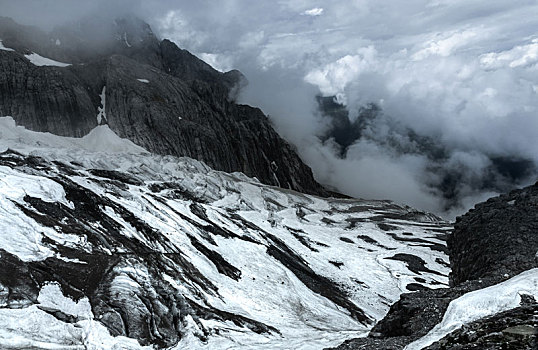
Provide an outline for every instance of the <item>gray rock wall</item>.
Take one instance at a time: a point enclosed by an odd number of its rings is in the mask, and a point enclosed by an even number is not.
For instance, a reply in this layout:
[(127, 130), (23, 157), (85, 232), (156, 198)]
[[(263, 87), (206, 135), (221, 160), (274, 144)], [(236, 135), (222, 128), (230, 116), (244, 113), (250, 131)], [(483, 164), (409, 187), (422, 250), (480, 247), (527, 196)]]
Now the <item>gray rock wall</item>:
[(478, 204), (466, 214), (457, 219), (453, 233), (449, 237), (448, 242), (452, 272), (450, 277), (452, 285), (457, 285), (465, 281), (483, 279), (493, 284), (532, 268), (538, 267), (538, 220), (538, 182), (535, 185), (511, 192)]
[[(118, 20), (101, 30), (104, 38), (94, 43), (83, 34), (92, 31), (92, 24), (83, 24), (71, 30), (59, 28), (48, 34), (31, 27), (20, 26), (8, 19), (0, 18), (0, 37), (6, 47), (14, 47), (16, 52), (0, 50), (0, 115), (13, 117), (17, 123), (35, 131), (49, 132), (63, 136), (82, 137), (98, 124), (97, 116), (101, 101), (100, 94), (106, 86), (106, 123), (121, 137), (127, 138), (151, 152), (159, 154), (190, 157), (203, 161), (215, 169), (230, 172), (242, 172), (267, 184), (288, 188), (311, 194), (324, 195), (328, 194), (314, 179), (310, 168), (304, 164), (288, 143), (275, 132), (266, 116), (259, 109), (237, 104), (233, 100), (239, 86), (246, 81), (239, 71), (221, 73), (168, 40), (158, 41), (147, 24), (134, 18)], [(34, 51), (51, 58), (74, 64), (67, 67), (35, 66), (23, 55)], [(61, 46), (54, 43), (55, 37), (61, 37)]]

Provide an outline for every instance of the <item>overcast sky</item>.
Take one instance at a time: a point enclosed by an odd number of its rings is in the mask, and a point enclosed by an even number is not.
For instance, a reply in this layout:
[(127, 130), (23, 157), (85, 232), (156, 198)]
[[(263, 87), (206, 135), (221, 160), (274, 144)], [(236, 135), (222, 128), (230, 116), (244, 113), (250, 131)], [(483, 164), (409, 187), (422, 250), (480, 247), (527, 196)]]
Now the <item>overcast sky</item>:
[[(297, 146), (301, 156), (313, 169), (318, 180), (354, 196), (394, 200), (441, 213), (445, 205), (435, 185), (441, 175), (432, 168), (465, 169), (465, 176), (458, 191), (459, 208), (444, 214), (450, 217), (493, 193), (479, 185), (473, 185), (487, 170), (492, 156), (518, 157), (538, 162), (538, 4), (531, 0), (410, 0), (406, 1), (360, 0), (309, 1), (295, 0), (253, 1), (249, 0), (189, 1), (10, 1), (0, 0), (0, 14), (16, 17), (19, 21), (48, 27), (82, 15), (119, 13), (126, 10), (134, 11), (147, 20), (162, 38), (168, 38), (199, 56), (219, 70), (240, 69), (250, 81), (240, 100), (260, 107), (268, 114), (282, 136)], [(330, 142), (322, 143), (318, 137), (327, 129), (327, 121), (317, 112), (314, 96), (320, 93), (327, 96), (334, 95), (352, 112), (372, 101), (381, 107), (388, 119), (371, 130), (372, 137), (351, 147), (345, 158), (340, 158)], [(410, 128), (419, 134), (431, 137), (448, 150), (451, 158), (442, 164), (434, 164), (421, 154), (400, 154), (379, 142), (395, 124)], [(535, 174), (521, 182), (537, 181)]]

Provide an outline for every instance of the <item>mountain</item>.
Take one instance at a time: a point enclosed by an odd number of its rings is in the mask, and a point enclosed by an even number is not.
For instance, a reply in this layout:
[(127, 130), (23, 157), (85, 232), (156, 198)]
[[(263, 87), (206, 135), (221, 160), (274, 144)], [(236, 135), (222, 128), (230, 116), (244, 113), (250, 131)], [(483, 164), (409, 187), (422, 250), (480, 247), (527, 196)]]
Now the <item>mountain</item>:
[(538, 184), (484, 202), (451, 225), (435, 216), (386, 201), (318, 197), (276, 187), (272, 187), (238, 173), (218, 172), (193, 159), (154, 155), (126, 139), (120, 138), (104, 124), (82, 138), (61, 137), (48, 133), (33, 132), (16, 125), (12, 118), (0, 118), (0, 317), (0, 346), (10, 349), (148, 349), (152, 348), (189, 349), (319, 349), (338, 345), (337, 349), (497, 349), (500, 345), (515, 349), (535, 349), (536, 339), (535, 315), (538, 310), (538, 235)]
[[(1, 18), (0, 23), (0, 349), (102, 350), (169, 349), (537, 349), (536, 317), (538, 310), (538, 184), (485, 201), (451, 224), (434, 215), (385, 200), (369, 200), (329, 197), (291, 147), (276, 134), (262, 111), (234, 102), (244, 78), (238, 71), (220, 73), (170, 41), (157, 39), (147, 24), (132, 16), (112, 21), (94, 18), (60, 27), (48, 33)], [(350, 125), (346, 110), (330, 99), (318, 100), (335, 118), (334, 138), (344, 147), (367, 130), (366, 125), (381, 115), (374, 105), (362, 111), (361, 118)]]
[(139, 349), (145, 346), (185, 348), (236, 349), (317, 349), (336, 345), (357, 334), (365, 334), (374, 323), (383, 317), (402, 292), (448, 286), (448, 267), (445, 240), (451, 226), (433, 215), (385, 201), (324, 198), (266, 185), (238, 173), (232, 174), (216, 171), (193, 159), (153, 155), (128, 140), (119, 138), (106, 126), (100, 126), (82, 139), (29, 131), (19, 126), (10, 118), (0, 118), (0, 241), (0, 345), (10, 348), (87, 349)]
[(300, 159), (292, 147), (275, 132), (266, 116), (259, 109), (235, 103), (234, 99), (245, 80), (239, 71), (221, 73), (168, 40), (159, 41), (146, 23), (132, 16), (111, 21), (94, 18), (60, 27), (47, 34), (36, 28), (20, 25), (8, 18), (0, 18), (0, 39), (3, 47), (0, 51), (0, 115), (13, 117), (17, 124), (35, 131), (49, 132), (62, 136), (83, 137), (98, 125), (106, 124), (117, 134), (154, 153), (162, 155), (185, 156), (200, 160), (213, 168), (229, 172), (242, 172), (265, 183), (312, 194), (327, 195), (326, 191), (314, 180), (311, 170)]

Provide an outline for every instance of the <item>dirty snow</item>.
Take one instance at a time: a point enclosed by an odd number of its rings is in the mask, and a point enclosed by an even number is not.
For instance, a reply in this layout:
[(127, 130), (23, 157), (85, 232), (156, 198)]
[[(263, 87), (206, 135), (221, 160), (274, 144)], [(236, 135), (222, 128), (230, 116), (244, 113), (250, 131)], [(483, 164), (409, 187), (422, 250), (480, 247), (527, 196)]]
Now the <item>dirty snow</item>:
[[(349, 338), (365, 335), (370, 329), (352, 318), (348, 311), (310, 289), (282, 263), (267, 254), (267, 247), (270, 243), (263, 232), (276, 236), (305, 261), (313, 271), (334, 281), (348, 294), (350, 301), (360, 307), (372, 320), (380, 320), (411, 282), (416, 283), (415, 276), (427, 280), (423, 284), (431, 289), (448, 285), (448, 269), (435, 259), (449, 260), (444, 253), (431, 249), (430, 244), (443, 244), (435, 230), (449, 230), (450, 226), (429, 215), (386, 201), (368, 201), (353, 199), (326, 199), (264, 185), (240, 173), (229, 174), (213, 170), (201, 162), (187, 158), (151, 155), (129, 141), (120, 139), (105, 125), (99, 126), (81, 140), (34, 132), (16, 126), (12, 118), (0, 118), (0, 150), (11, 149), (65, 163), (76, 162), (84, 176), (66, 175), (77, 184), (116, 203), (166, 236), (204, 276), (218, 287), (218, 297), (194, 285), (187, 285), (169, 276), (166, 280), (180, 293), (203, 305), (244, 316), (277, 328), (282, 334), (257, 334), (228, 322), (213, 320), (202, 320), (204, 326), (210, 333), (209, 341), (203, 342), (195, 335), (202, 332), (194, 322), (185, 326), (185, 335), (176, 348), (203, 349), (318, 349), (337, 345)], [(0, 168), (0, 221), (10, 226), (0, 230), (0, 247), (26, 259), (43, 259), (56, 253), (40, 243), (43, 235), (60, 242), (61, 234), (52, 229), (41, 227), (21, 212), (12, 201), (22, 203), (23, 189), (47, 201), (66, 202), (61, 186), (44, 176), (28, 175), (7, 167)], [(65, 325), (32, 306), (22, 310), (0, 310), (0, 344), (9, 346), (37, 341), (46, 342), (50, 349), (83, 349), (72, 344), (88, 344), (90, 338), (94, 344), (102, 337), (109, 343), (121, 344), (122, 349), (138, 349), (135, 340), (120, 337), (112, 338), (99, 322), (89, 319), (77, 323), (83, 331), (72, 325)], [(201, 198), (209, 221), (241, 236), (246, 236), (259, 243), (213, 235), (216, 245), (210, 247), (232, 265), (241, 270), (242, 278), (236, 281), (218, 272), (216, 266), (192, 244), (186, 233), (205, 243), (202, 232), (183, 217), (205, 224), (205, 220), (192, 213), (190, 200), (163, 197), (165, 204), (149, 196), (147, 187), (131, 185), (126, 196), (113, 195), (100, 181), (91, 181), (92, 175), (84, 169), (121, 170), (147, 183), (163, 181), (176, 184)], [(139, 241), (153, 251), (162, 252), (163, 248), (146, 239), (110, 209), (103, 208), (103, 213), (123, 227), (123, 234)], [(404, 262), (386, 259), (398, 253), (408, 253), (422, 258), (428, 268), (438, 272), (417, 274), (409, 270)], [(45, 287), (41, 299), (63, 310), (81, 310), (70, 302), (63, 301), (56, 286)], [(131, 278), (133, 271), (122, 272), (113, 283), (118, 292), (126, 293), (141, 287)], [(395, 239), (409, 235), (430, 243), (422, 245), (415, 245)], [(241, 225), (230, 216), (230, 211), (252, 225), (260, 226), (260, 230)], [(391, 223), (391, 233), (380, 229), (379, 222)], [(39, 324), (42, 329), (39, 333), (28, 323)], [(137, 269), (135, 274), (144, 280), (145, 272)], [(344, 263), (339, 268), (328, 261)], [(66, 239), (65, 245), (72, 245), (72, 239)]]

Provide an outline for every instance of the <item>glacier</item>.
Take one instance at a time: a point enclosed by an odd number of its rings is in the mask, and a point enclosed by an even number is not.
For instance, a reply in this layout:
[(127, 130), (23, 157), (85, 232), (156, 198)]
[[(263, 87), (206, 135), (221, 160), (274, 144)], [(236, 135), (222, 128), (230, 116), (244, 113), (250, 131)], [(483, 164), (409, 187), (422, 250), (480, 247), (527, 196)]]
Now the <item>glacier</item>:
[(100, 125), (84, 138), (71, 138), (30, 131), (15, 124), (12, 118), (6, 117), (0, 119), (0, 255), (4, 270), (11, 268), (13, 279), (0, 281), (0, 348), (90, 349), (141, 349), (154, 347), (176, 349), (317, 349), (337, 345), (349, 338), (366, 335), (376, 321), (382, 318), (401, 294), (419, 288), (447, 288), (449, 271), (445, 240), (452, 226), (434, 215), (388, 201), (341, 198), (324, 198), (266, 185), (243, 174), (215, 171), (203, 163), (189, 158), (155, 155), (113, 133), (106, 125)]

